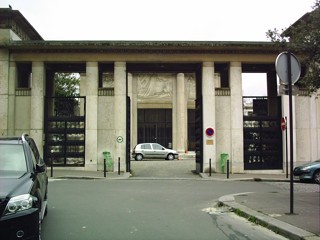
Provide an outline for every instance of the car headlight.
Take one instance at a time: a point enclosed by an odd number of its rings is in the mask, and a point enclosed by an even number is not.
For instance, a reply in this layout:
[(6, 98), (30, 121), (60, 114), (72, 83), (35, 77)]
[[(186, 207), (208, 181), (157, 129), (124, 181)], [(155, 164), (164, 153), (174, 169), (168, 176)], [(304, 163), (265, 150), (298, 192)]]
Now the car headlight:
[(310, 169), (311, 167), (312, 166), (307, 166), (300, 169), (304, 171), (305, 171)]
[(37, 199), (29, 194), (25, 194), (23, 195), (16, 196), (10, 199), (7, 205), (3, 215), (8, 215), (16, 213), (22, 211), (27, 210), (33, 207), (35, 200)]

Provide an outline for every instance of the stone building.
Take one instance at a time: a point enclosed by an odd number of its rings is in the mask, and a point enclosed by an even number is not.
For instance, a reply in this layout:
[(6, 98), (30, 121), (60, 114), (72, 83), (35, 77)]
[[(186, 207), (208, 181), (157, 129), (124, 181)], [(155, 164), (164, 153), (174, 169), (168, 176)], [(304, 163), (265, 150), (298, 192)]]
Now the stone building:
[[(228, 153), (232, 173), (254, 172), (282, 173), (286, 167), (286, 152), (285, 133), (281, 131), (281, 118), (288, 115), (288, 96), (278, 94), (278, 83), (275, 67), (275, 61), (279, 52), (271, 42), (145, 41), (45, 41), (19, 11), (5, 8), (1, 8), (0, 16), (0, 136), (17, 135), (26, 132), (35, 139), (48, 162), (53, 159), (56, 166), (89, 170), (103, 170), (103, 152), (108, 152), (111, 160), (115, 163), (120, 160), (120, 171), (130, 171), (130, 151), (138, 142), (157, 142), (166, 147), (177, 149), (181, 156), (195, 153), (195, 168), (199, 173), (208, 170), (210, 158), (215, 170), (220, 171), (220, 154)], [(301, 91), (294, 98), (293, 120), (294, 154), (294, 162), (298, 164), (319, 158), (319, 102), (316, 96), (308, 97)], [(58, 72), (80, 74), (79, 97), (56, 97), (54, 75)], [(254, 96), (242, 97), (242, 73), (265, 73), (267, 85), (267, 96), (261, 97)], [(214, 129), (214, 135), (207, 134), (209, 129)], [(114, 164), (114, 170), (117, 171), (118, 164)]]

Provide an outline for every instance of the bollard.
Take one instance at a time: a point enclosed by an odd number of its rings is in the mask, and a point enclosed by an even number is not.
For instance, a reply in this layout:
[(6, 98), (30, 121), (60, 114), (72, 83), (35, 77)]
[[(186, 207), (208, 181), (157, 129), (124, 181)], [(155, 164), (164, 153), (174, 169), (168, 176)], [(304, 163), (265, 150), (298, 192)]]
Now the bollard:
[(211, 176), (212, 169), (211, 164), (211, 157), (209, 160), (209, 176)]
[(227, 179), (229, 179), (229, 160), (227, 160)]
[(51, 177), (53, 177), (53, 158), (51, 156)]
[(120, 175), (120, 156), (118, 159), (118, 175)]
[(106, 159), (104, 159), (104, 177), (106, 177)]

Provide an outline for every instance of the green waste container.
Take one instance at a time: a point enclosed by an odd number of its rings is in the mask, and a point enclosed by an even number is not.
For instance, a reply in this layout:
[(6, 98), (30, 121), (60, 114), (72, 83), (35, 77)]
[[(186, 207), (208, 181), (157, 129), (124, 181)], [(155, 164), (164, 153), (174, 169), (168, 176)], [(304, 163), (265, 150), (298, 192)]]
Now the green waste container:
[(229, 157), (230, 156), (226, 153), (222, 153), (220, 156), (220, 160), (221, 172), (224, 173), (225, 173), (225, 169), (226, 163)]
[(113, 163), (110, 152), (104, 151), (106, 152), (103, 152), (104, 159), (106, 160), (106, 170), (109, 171), (113, 171)]

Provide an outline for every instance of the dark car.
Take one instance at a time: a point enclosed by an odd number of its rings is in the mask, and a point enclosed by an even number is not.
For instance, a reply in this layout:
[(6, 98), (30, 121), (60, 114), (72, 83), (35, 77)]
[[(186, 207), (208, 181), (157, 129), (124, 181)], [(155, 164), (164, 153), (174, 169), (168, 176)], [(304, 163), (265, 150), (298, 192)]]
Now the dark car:
[(320, 160), (316, 160), (318, 161), (311, 162), (294, 168), (293, 175), (297, 177), (299, 177), (300, 181), (313, 181), (319, 184), (320, 184)]
[(135, 160), (140, 161), (144, 159), (145, 158), (162, 158), (167, 160), (171, 160), (178, 159), (179, 155), (177, 151), (176, 150), (168, 149), (157, 143), (140, 143), (135, 146), (132, 152), (132, 156)]
[(0, 238), (5, 240), (12, 239), (41, 239), (41, 223), (47, 211), (48, 189), (48, 180), (46, 166), (43, 160), (40, 156), (38, 149), (33, 139), (24, 134), (20, 137), (10, 137), (0, 138)]

